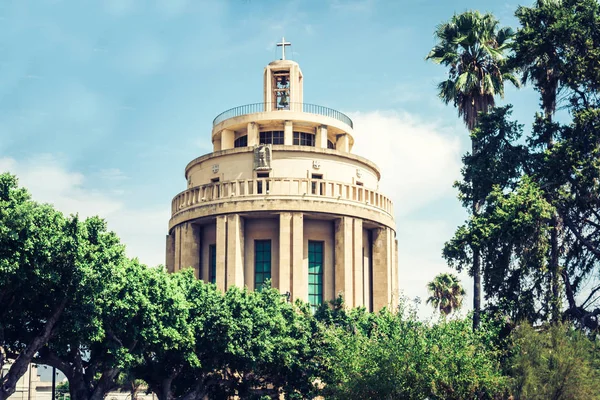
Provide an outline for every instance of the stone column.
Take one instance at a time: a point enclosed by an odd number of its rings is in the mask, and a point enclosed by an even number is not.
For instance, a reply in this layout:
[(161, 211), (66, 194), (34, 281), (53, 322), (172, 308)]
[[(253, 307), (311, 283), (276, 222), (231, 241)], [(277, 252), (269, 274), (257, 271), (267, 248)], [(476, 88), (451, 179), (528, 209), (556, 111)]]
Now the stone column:
[(292, 121), (285, 121), (284, 128), (284, 144), (287, 145), (293, 145), (293, 125)]
[(232, 214), (227, 216), (227, 255), (226, 278), (226, 289), (232, 286), (244, 287), (244, 220), (237, 214)]
[(193, 268), (196, 277), (199, 278), (200, 260), (200, 227), (189, 222), (187, 222), (180, 225), (181, 233), (181, 245), (180, 249), (181, 255), (181, 259), (179, 269)]
[(291, 255), (292, 283), (292, 301), (299, 299), (306, 301), (308, 300), (308, 265), (304, 263), (304, 240), (303, 213), (292, 213)]
[(254, 122), (250, 122), (247, 126), (247, 143), (249, 147), (255, 146), (259, 144), (259, 136), (258, 125)]
[(291, 292), (290, 281), (291, 273), (292, 249), (291, 245), (292, 223), (292, 214), (288, 212), (281, 212), (279, 220), (279, 271), (277, 272), (279, 285), (278, 289), (283, 295), (287, 292)]
[(166, 235), (166, 261), (165, 261), (167, 272), (174, 273), (175, 261), (175, 235), (173, 229), (173, 233)]
[(349, 152), (349, 138), (348, 134), (343, 134), (338, 136), (336, 143), (336, 150), (344, 152)]
[(394, 249), (393, 253), (394, 257), (392, 265), (392, 306), (397, 309), (399, 302), (399, 290), (398, 283), (399, 285), (398, 276), (398, 241), (394, 238), (392, 238), (393, 245)]
[(320, 148), (326, 149), (327, 147), (327, 133), (328, 129), (326, 125), (322, 125), (316, 128), (315, 147)]
[(391, 257), (390, 236), (391, 230), (388, 228), (379, 228), (373, 230), (374, 239), (373, 240), (373, 281), (372, 285), (373, 289), (373, 311), (377, 311), (384, 307), (390, 306), (391, 300)]
[(364, 305), (363, 280), (363, 223), (362, 219), (355, 218), (353, 221), (353, 268), (354, 266), (353, 275), (353, 279), (354, 307), (362, 306)]
[(227, 129), (223, 129), (221, 132), (221, 149), (224, 150), (234, 148), (235, 133), (233, 130)]
[(221, 149), (221, 140), (220, 138), (218, 139), (214, 139), (213, 142), (213, 150), (214, 152), (222, 150)]
[(182, 244), (181, 225), (176, 225), (173, 229), (172, 235), (174, 236), (174, 259), (173, 268), (172, 272), (178, 272), (181, 268), (181, 248)]
[(221, 215), (216, 217), (216, 285), (219, 290), (225, 291), (226, 287), (226, 269), (227, 265), (226, 261), (227, 251), (227, 216)]
[(354, 299), (352, 287), (353, 263), (353, 235), (352, 218), (348, 217), (342, 217), (335, 220), (335, 297), (341, 294), (344, 299), (345, 305), (350, 308), (353, 307)]

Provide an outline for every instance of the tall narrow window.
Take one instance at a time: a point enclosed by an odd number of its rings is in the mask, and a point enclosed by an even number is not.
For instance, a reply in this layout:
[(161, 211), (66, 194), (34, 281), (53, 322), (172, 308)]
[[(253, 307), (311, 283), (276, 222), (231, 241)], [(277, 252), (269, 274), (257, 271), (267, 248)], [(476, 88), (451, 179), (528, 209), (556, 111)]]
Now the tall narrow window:
[(261, 290), (265, 285), (266, 280), (271, 279), (271, 240), (255, 240), (255, 284), (254, 286), (255, 290)]
[(315, 308), (323, 304), (323, 251), (324, 243), (319, 241), (308, 241), (308, 254), (309, 264), (308, 279), (309, 277), (308, 286), (308, 300), (312, 307)]
[(330, 149), (335, 149), (335, 145), (332, 141), (328, 140), (327, 141), (327, 148)]
[(208, 262), (209, 266), (209, 275), (208, 279), (209, 283), (216, 283), (216, 246), (215, 244), (211, 244), (210, 246), (209, 244), (209, 258)]

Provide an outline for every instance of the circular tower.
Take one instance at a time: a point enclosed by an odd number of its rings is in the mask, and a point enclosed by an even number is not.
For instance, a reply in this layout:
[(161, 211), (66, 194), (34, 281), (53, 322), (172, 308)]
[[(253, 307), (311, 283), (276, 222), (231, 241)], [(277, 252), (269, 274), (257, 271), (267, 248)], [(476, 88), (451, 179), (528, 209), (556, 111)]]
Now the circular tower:
[(169, 272), (192, 267), (198, 278), (215, 283), (222, 291), (233, 285), (258, 290), (267, 280), (292, 300), (301, 299), (317, 306), (342, 294), (348, 307), (364, 306), (371, 311), (397, 304), (397, 246), (392, 202), (378, 190), (381, 171), (373, 162), (351, 153), (353, 145), (353, 122), (345, 114), (329, 108), (303, 102), (303, 76), (298, 63), (284, 59), (271, 62), (264, 70), (264, 102), (235, 107), (220, 114), (214, 119), (212, 133), (213, 152), (194, 159), (184, 168), (188, 188), (174, 197), (167, 238), (166, 265)]

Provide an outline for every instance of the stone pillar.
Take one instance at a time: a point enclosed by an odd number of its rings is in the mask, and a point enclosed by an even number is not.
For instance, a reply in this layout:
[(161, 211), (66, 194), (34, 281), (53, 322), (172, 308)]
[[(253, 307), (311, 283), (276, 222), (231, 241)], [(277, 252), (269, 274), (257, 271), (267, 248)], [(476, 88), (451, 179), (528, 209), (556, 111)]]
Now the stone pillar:
[(336, 150), (344, 152), (349, 152), (349, 138), (348, 134), (343, 134), (338, 136), (336, 143)]
[(292, 301), (299, 299), (306, 301), (308, 300), (308, 267), (307, 263), (304, 263), (304, 240), (303, 213), (293, 213), (292, 216), (291, 252), (291, 267), (292, 271), (291, 275), (292, 279), (291, 287)]
[(171, 273), (174, 272), (175, 256), (175, 235), (173, 229), (173, 233), (166, 235), (166, 259), (165, 263), (167, 272)]
[(292, 214), (288, 212), (281, 212), (279, 220), (279, 271), (277, 271), (279, 284), (278, 289), (280, 293), (284, 294), (291, 291), (290, 285), (292, 253), (291, 241), (292, 227)]
[(247, 126), (247, 143), (249, 147), (253, 147), (254, 146), (259, 145), (259, 136), (258, 125), (254, 122), (250, 122)]
[(284, 128), (284, 144), (287, 145), (293, 145), (293, 125), (292, 121), (285, 121)]
[(353, 235), (352, 218), (348, 217), (342, 217), (335, 220), (335, 297), (341, 294), (344, 299), (345, 305), (350, 308), (353, 307), (354, 299), (352, 284), (353, 266)]
[(226, 269), (227, 265), (226, 261), (227, 251), (227, 216), (221, 215), (216, 217), (216, 285), (219, 290), (225, 291), (226, 287)]
[(176, 225), (173, 229), (172, 235), (174, 236), (174, 259), (173, 268), (172, 272), (178, 272), (181, 268), (181, 250), (182, 244), (181, 225)]
[(213, 142), (213, 151), (216, 152), (221, 150), (221, 140), (220, 138), (218, 139), (214, 139)]
[(227, 216), (227, 254), (226, 277), (226, 289), (232, 286), (244, 287), (244, 220), (237, 214), (232, 214)]
[(364, 303), (363, 272), (363, 220), (354, 218), (353, 223), (353, 277), (353, 284), (354, 302), (353, 306), (357, 307), (365, 305)]
[(390, 236), (391, 230), (388, 228), (379, 228), (373, 230), (374, 239), (373, 240), (373, 280), (372, 284), (373, 290), (373, 311), (379, 311), (382, 307), (387, 307), (391, 305), (391, 255)]
[(234, 148), (235, 133), (233, 130), (227, 129), (223, 129), (221, 132), (221, 149), (224, 150)]
[(322, 125), (316, 128), (315, 146), (318, 148), (322, 148), (326, 149), (327, 147), (327, 133), (328, 129), (326, 125)]
[(392, 271), (392, 307), (397, 309), (399, 302), (399, 296), (400, 296), (398, 284), (399, 284), (398, 275), (398, 242), (395, 238), (395, 234), (393, 234), (392, 241), (394, 250), (393, 252), (394, 258), (393, 256)]
[(181, 259), (179, 269), (193, 268), (196, 278), (199, 278), (200, 260), (200, 227), (189, 222), (187, 222), (180, 225), (181, 233), (181, 245), (180, 249), (181, 255)]

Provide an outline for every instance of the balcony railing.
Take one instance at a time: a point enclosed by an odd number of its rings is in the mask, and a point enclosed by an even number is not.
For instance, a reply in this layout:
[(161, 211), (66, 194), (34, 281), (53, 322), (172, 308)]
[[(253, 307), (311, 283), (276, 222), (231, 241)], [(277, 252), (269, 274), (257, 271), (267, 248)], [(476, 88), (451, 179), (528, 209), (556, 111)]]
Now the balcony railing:
[(340, 182), (317, 179), (283, 178), (264, 178), (256, 179), (239, 180), (213, 183), (191, 188), (178, 194), (172, 201), (172, 215), (189, 208), (205, 203), (223, 200), (234, 200), (238, 198), (262, 196), (267, 198), (271, 196), (279, 198), (287, 196), (309, 199), (326, 198), (341, 201), (347, 201), (359, 204), (363, 206), (372, 207), (393, 215), (393, 203), (387, 197), (376, 191), (359, 186)]
[(324, 106), (305, 103), (288, 103), (284, 108), (278, 104), (260, 103), (254, 103), (235, 107), (225, 111), (218, 115), (213, 121), (213, 127), (225, 120), (236, 117), (249, 114), (272, 111), (289, 111), (309, 113), (334, 118), (348, 125), (353, 129), (353, 122), (348, 116), (341, 112)]

